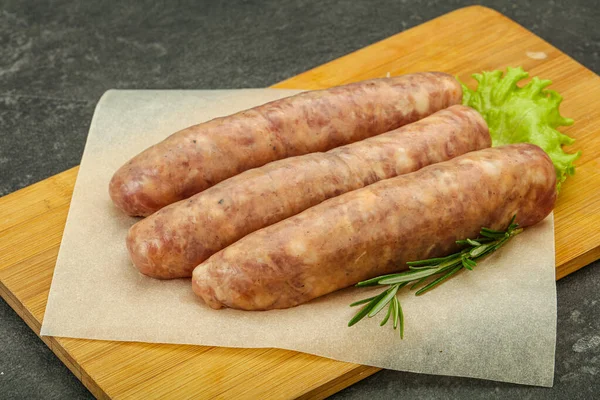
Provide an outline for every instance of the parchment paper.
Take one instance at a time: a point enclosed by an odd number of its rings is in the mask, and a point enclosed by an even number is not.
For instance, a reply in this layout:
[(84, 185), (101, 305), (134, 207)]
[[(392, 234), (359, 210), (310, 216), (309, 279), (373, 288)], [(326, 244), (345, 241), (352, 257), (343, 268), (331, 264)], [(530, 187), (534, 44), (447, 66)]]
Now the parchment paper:
[(426, 295), (415, 298), (413, 292), (403, 291), (400, 297), (404, 309), (406, 324), (404, 341), (390, 326), (379, 327), (380, 316), (348, 328), (346, 323), (358, 309), (347, 307), (351, 302), (369, 296), (373, 289), (347, 289), (292, 309), (263, 312), (247, 312), (227, 309), (215, 311), (209, 308), (192, 293), (190, 280), (159, 281), (141, 275), (128, 259), (124, 241), (127, 230), (138, 219), (125, 216), (112, 205), (107, 192), (108, 183), (115, 170), (132, 156), (175, 131), (190, 125), (295, 93), (288, 90), (251, 89), (212, 91), (109, 91), (100, 100), (92, 122), (73, 196), (41, 331), (42, 335), (122, 341), (134, 341), (240, 347), (273, 347), (296, 350), (344, 361), (392, 369), (434, 374), (471, 377), (533, 385), (552, 386), (556, 332), (556, 306), (553, 216), (515, 238), (504, 248), (480, 264), (473, 272), (465, 271)]

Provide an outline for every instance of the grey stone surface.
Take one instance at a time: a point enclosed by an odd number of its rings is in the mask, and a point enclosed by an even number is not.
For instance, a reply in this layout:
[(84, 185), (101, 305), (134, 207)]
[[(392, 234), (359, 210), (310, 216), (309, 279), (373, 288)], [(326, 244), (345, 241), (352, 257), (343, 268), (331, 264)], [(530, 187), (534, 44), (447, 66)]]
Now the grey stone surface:
[[(78, 164), (95, 104), (104, 91), (111, 88), (144, 89), (178, 89), (264, 87), (460, 7), (474, 3), (469, 1), (344, 0), (328, 1), (287, 0), (251, 1), (176, 1), (135, 2), (58, 0), (51, 1), (0, 0), (0, 195), (7, 194)], [(556, 383), (552, 390), (473, 380), (383, 371), (336, 395), (342, 398), (390, 398), (409, 396), (424, 398), (591, 398), (600, 391), (600, 345), (599, 306), (600, 268), (589, 267), (558, 283), (558, 329)], [(91, 398), (89, 393), (4, 302), (0, 300), (0, 398)], [(512, 18), (596, 72), (600, 72), (600, 8), (597, 1), (556, 1), (532, 0), (527, 2), (491, 1), (480, 2)]]

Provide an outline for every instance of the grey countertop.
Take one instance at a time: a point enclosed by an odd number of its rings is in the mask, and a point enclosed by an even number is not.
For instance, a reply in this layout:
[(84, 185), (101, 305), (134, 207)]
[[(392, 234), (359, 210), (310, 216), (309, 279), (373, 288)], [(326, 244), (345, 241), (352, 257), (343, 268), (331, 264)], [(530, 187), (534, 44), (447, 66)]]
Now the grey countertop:
[[(90, 2), (69, 0), (46, 2), (0, 1), (0, 197), (78, 164), (96, 102), (106, 89), (178, 89), (264, 87), (460, 7), (471, 4), (467, 1), (345, 0), (332, 1), (282, 0), (258, 1), (220, 1)], [(597, 262), (558, 282), (558, 330), (555, 381), (553, 389), (522, 386), (470, 379), (382, 371), (333, 396), (340, 398), (476, 398), (591, 399), (600, 392), (600, 270)], [(90, 394), (4, 301), (0, 300), (0, 399), (43, 398), (47, 399), (92, 398)], [(517, 21), (597, 73), (600, 69), (600, 8), (597, 1), (531, 0), (527, 2), (487, 1), (481, 2)]]

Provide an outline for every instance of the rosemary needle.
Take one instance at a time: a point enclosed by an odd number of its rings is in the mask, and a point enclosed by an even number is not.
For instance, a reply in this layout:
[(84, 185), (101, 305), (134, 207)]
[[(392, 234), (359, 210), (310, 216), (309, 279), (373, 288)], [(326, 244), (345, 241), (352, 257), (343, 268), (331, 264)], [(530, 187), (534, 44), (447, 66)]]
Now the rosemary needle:
[(425, 285), (414, 293), (420, 295), (433, 289), (463, 269), (472, 270), (477, 264), (476, 260), (483, 258), (500, 248), (511, 238), (523, 231), (515, 222), (516, 214), (511, 220), (505, 232), (486, 228), (481, 228), (479, 237), (472, 239), (456, 240), (457, 244), (466, 246), (461, 251), (444, 257), (440, 257), (423, 260), (407, 262), (409, 269), (399, 273), (384, 275), (360, 282), (356, 286), (360, 287), (382, 285), (389, 286), (378, 295), (354, 302), (349, 306), (366, 305), (349, 321), (348, 326), (356, 324), (366, 316), (370, 318), (376, 315), (387, 306), (386, 316), (381, 321), (380, 326), (386, 325), (388, 321), (392, 321), (393, 329), (399, 328), (401, 339), (404, 335), (404, 316), (402, 308), (397, 296), (399, 290), (410, 284), (410, 291), (424, 284)]

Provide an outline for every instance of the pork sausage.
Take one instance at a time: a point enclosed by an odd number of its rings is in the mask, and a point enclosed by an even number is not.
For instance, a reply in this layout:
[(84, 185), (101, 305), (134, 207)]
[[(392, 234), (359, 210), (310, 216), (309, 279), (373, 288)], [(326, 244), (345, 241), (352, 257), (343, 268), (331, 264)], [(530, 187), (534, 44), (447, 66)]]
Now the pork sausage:
[(482, 226), (503, 230), (515, 213), (520, 225), (525, 227), (537, 223), (550, 213), (556, 200), (556, 176), (552, 162), (543, 150), (533, 144), (515, 144), (468, 153), (445, 162), (432, 165), (412, 173), (385, 180), (325, 201), (297, 215), (252, 233), (211, 257), (193, 271), (193, 290), (212, 308), (228, 307), (246, 310), (262, 310), (288, 308), (367, 279), (401, 270), (407, 261), (443, 256), (457, 250), (456, 240), (476, 237)]
[(460, 84), (450, 75), (438, 72), (426, 72), (359, 82), (324, 90), (307, 92), (275, 101), (225, 117), (215, 119), (180, 131), (134, 157), (115, 173), (109, 184), (109, 193), (116, 207), (133, 216), (147, 216), (167, 205), (189, 197), (241, 172), (283, 158), (327, 150), (383, 133), (420, 119), (439, 110), (461, 102), (462, 92)]
[(166, 279), (191, 276), (193, 269), (213, 254), (248, 234), (296, 214), (327, 199), (368, 185), (378, 181), (414, 171), (426, 165), (447, 160), (462, 154), (491, 146), (491, 141), (485, 121), (477, 111), (461, 105), (455, 105), (423, 119), (390, 132), (322, 153), (314, 153), (273, 162), (261, 167), (243, 172), (185, 200), (172, 204), (134, 225), (127, 235), (127, 246), (131, 259), (141, 272), (149, 276)]

